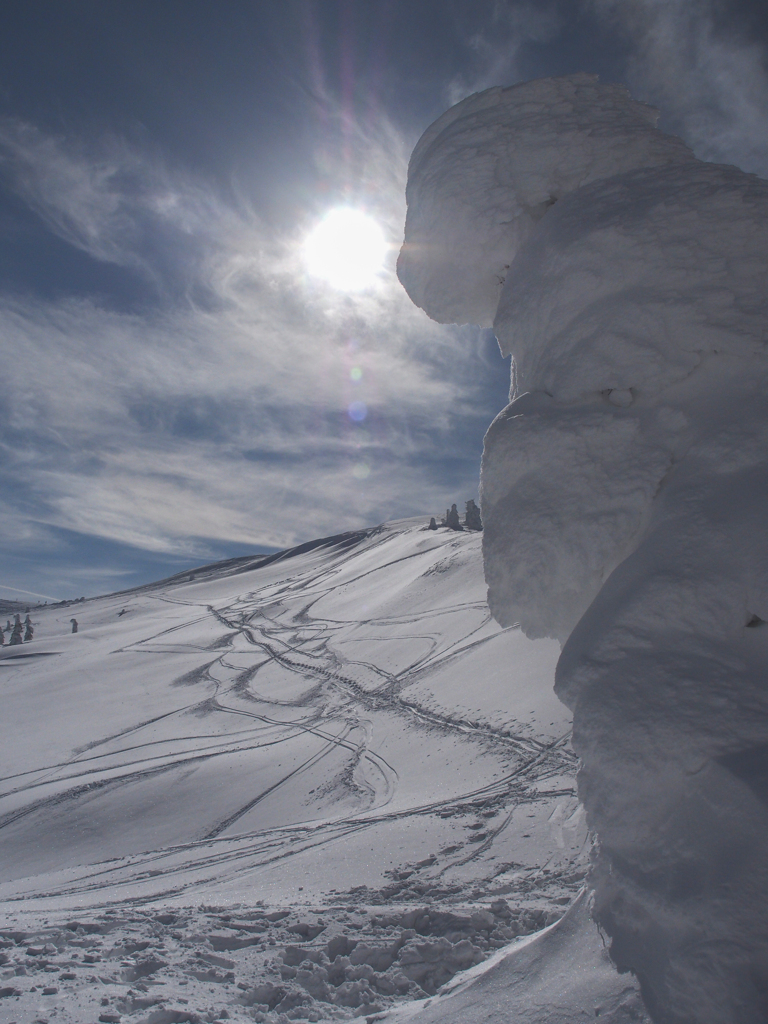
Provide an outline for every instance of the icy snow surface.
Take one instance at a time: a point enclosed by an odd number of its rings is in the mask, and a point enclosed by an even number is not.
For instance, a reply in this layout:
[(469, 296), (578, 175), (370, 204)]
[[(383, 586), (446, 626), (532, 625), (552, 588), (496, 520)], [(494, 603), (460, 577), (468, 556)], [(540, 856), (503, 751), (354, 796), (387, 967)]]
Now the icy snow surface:
[[(125, 1020), (165, 1024), (176, 1021), (334, 1019), (386, 1011), (392, 1004), (431, 996), (445, 981), (510, 943), (557, 920), (582, 885), (589, 851), (583, 816), (575, 796), (569, 713), (552, 692), (557, 643), (529, 640), (516, 628), (502, 629), (489, 617), (478, 534), (426, 530), (427, 519), (405, 521), (296, 550), (276, 559), (240, 559), (126, 593), (33, 612), (35, 641), (0, 653), (3, 729), (0, 811), (0, 1022)], [(603, 978), (589, 994), (576, 984), (571, 1002), (589, 1014), (627, 987)], [(605, 954), (592, 924), (591, 968), (605, 973)], [(74, 614), (80, 632), (68, 632)]]
[(511, 400), (486, 435), (481, 482), (485, 570), (492, 613), (504, 626), (519, 622), (527, 637), (554, 637), (565, 643), (557, 671), (557, 691), (574, 711), (574, 746), (584, 762), (578, 789), (601, 844), (595, 913), (610, 935), (615, 963), (636, 973), (655, 1020), (671, 1024), (749, 1024), (768, 1019), (768, 529), (768, 357), (768, 182), (730, 167), (696, 161), (680, 141), (655, 130), (653, 115), (617, 86), (601, 86), (593, 76), (579, 75), (487, 91), (459, 103), (427, 130), (410, 163), (405, 241), (398, 270), (410, 296), (438, 321), (493, 323), (502, 351), (513, 356)]

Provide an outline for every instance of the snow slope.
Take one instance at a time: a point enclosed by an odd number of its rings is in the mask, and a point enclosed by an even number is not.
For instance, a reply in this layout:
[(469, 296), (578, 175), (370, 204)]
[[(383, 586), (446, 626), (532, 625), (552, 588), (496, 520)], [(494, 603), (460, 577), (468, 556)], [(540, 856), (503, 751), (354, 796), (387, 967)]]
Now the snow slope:
[[(559, 917), (581, 884), (589, 851), (582, 812), (575, 796), (569, 713), (552, 692), (557, 643), (527, 640), (517, 628), (501, 629), (488, 615), (478, 534), (425, 530), (427, 519), (402, 521), (272, 556), (228, 561), (127, 593), (34, 611), (35, 641), (0, 654), (3, 701), (2, 788), (0, 795), (0, 894), (6, 925), (0, 1022), (58, 1013), (58, 1021), (88, 1021), (96, 997), (108, 999), (106, 1012), (137, 1020), (215, 1019), (224, 1008), (232, 1018), (278, 1020), (282, 1012), (321, 1020), (432, 993), (453, 974)], [(335, 935), (359, 947), (345, 964), (343, 946), (327, 947)], [(283, 950), (314, 938), (298, 955)], [(74, 614), (80, 632), (68, 632)]]

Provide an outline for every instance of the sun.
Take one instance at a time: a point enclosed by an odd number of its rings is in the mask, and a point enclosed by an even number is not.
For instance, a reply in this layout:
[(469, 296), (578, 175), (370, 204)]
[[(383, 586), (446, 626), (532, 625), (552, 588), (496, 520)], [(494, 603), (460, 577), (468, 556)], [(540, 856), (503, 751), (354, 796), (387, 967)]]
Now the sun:
[(313, 276), (324, 280), (336, 289), (344, 291), (357, 291), (373, 286), (382, 268), (388, 247), (383, 230), (373, 218), (357, 209), (346, 207), (340, 207), (330, 210), (307, 238), (303, 248), (305, 264), (309, 273)]

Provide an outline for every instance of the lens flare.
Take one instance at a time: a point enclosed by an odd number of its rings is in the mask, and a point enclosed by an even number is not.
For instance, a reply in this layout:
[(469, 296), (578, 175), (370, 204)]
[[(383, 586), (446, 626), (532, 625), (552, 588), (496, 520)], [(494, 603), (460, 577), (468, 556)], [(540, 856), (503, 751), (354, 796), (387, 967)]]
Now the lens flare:
[(361, 211), (353, 208), (344, 207), (331, 210), (308, 236), (304, 244), (304, 259), (308, 272), (313, 276), (324, 280), (336, 289), (344, 291), (358, 291), (373, 285), (382, 269), (387, 250), (387, 245), (383, 230), (375, 220)]

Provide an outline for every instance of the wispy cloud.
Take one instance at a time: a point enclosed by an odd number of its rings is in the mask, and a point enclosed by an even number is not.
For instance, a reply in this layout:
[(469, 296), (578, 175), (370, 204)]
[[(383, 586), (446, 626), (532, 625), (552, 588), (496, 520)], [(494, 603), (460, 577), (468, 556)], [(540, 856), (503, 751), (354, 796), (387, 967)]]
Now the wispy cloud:
[(710, 0), (590, 0), (595, 10), (621, 27), (633, 50), (627, 77), (634, 94), (660, 108), (665, 128), (683, 136), (701, 158), (734, 164), (768, 178), (768, 55), (764, 46), (750, 39), (735, 10), (728, 10)]
[(95, 259), (138, 271), (164, 295), (190, 293), (213, 282), (206, 281), (205, 263), (214, 263), (224, 244), (231, 248), (248, 227), (253, 228), (253, 214), (225, 204), (210, 183), (195, 178), (179, 168), (170, 168), (157, 153), (142, 153), (118, 136), (108, 135), (89, 140), (46, 134), (33, 125), (13, 118), (0, 119), (0, 171), (4, 184), (17, 194), (56, 236)]
[[(488, 368), (477, 357), (478, 335), (436, 326), (412, 305), (393, 276), (402, 227), (408, 145), (387, 122), (355, 140), (355, 185), (345, 184), (348, 201), (361, 202), (386, 226), (392, 245), (390, 262), (375, 289), (354, 295), (341, 295), (305, 277), (300, 242), (322, 211), (321, 201), (307, 202), (292, 232), (277, 236), (245, 203), (224, 199), (212, 186), (112, 138), (87, 146), (50, 136), (17, 121), (0, 125), (5, 179), (56, 235), (95, 259), (140, 271), (162, 298), (141, 312), (119, 312), (90, 297), (53, 301), (8, 294), (0, 297), (0, 331), (13, 358), (6, 361), (0, 456), (5, 498), (0, 510), (0, 533), (39, 551), (49, 525), (158, 551), (183, 552), (204, 538), (277, 546), (398, 515), (435, 511), (475, 490), (477, 441), (462, 449), (462, 425), (477, 434), (496, 409), (483, 407)], [(347, 413), (352, 402), (364, 403), (367, 417), (356, 423)], [(445, 455), (447, 437), (455, 438), (450, 456)]]
[(562, 27), (562, 19), (555, 0), (540, 0), (542, 2), (496, 3), (491, 10), (488, 22), (469, 36), (468, 45), (472, 59), (466, 69), (452, 78), (445, 89), (446, 106), (453, 105), (471, 94), (498, 85), (508, 85), (520, 80), (519, 59), (523, 48), (530, 43), (543, 43), (552, 39)]

